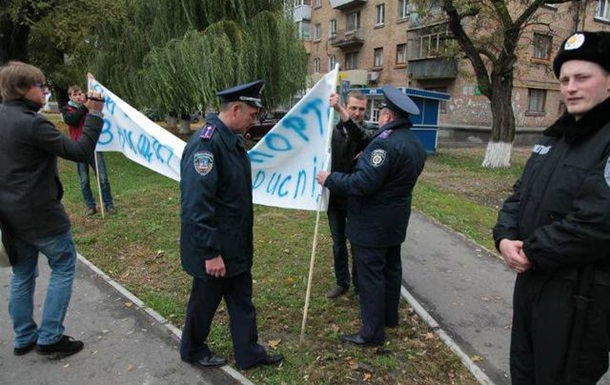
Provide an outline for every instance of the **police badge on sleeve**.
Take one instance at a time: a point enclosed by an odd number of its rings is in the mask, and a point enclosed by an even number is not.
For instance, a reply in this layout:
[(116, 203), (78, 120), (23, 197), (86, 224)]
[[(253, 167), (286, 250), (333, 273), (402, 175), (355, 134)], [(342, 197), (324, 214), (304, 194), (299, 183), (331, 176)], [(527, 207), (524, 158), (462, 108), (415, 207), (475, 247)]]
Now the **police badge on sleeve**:
[(204, 151), (202, 152), (198, 152), (194, 154), (194, 167), (198, 174), (204, 176), (210, 173), (213, 168), (214, 164), (214, 155), (210, 152)]
[(383, 149), (377, 149), (372, 151), (370, 158), (371, 165), (374, 167), (378, 167), (383, 164), (386, 158), (387, 154), (385, 150)]

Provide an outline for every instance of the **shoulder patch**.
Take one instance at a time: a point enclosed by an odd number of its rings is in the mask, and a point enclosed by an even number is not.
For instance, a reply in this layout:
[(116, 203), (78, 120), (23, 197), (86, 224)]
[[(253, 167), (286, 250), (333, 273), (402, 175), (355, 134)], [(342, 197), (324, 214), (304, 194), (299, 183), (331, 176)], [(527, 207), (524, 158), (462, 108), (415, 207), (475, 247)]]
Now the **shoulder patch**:
[(390, 129), (384, 131), (378, 136), (381, 138), (386, 139), (391, 135), (393, 131)]
[(378, 167), (383, 164), (386, 158), (387, 154), (387, 152), (383, 149), (377, 149), (372, 151), (370, 158), (370, 162), (373, 167)]
[(605, 180), (608, 186), (610, 187), (610, 156), (607, 160), (606, 165), (604, 170), (604, 174)]
[(193, 157), (194, 167), (197, 173), (204, 176), (210, 173), (213, 168), (214, 164), (214, 155), (210, 152), (204, 151), (195, 153)]
[(201, 131), (200, 138), (206, 140), (207, 140), (211, 139), (215, 132), (216, 126), (212, 124), (206, 124), (202, 129)]

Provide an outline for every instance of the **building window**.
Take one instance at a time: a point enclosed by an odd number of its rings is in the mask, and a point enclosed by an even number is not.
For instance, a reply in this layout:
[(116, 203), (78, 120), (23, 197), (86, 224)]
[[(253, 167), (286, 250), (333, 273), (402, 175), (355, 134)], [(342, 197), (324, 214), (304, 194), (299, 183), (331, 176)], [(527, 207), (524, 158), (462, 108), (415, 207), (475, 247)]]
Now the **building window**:
[(329, 38), (335, 38), (337, 33), (337, 24), (336, 19), (332, 19), (330, 20), (329, 21)]
[(294, 7), (296, 7), (304, 5), (311, 6), (311, 0), (294, 0)]
[(608, 21), (610, 21), (610, 0), (597, 0), (596, 2), (595, 17), (601, 19)]
[(546, 90), (540, 89), (534, 89), (530, 88), (528, 91), (529, 95), (528, 108), (527, 112), (534, 113), (545, 113), (545, 108)]
[(345, 68), (346, 70), (350, 70), (357, 69), (358, 67), (358, 55), (357, 51), (352, 53), (347, 53), (346, 56), (346, 63)]
[(396, 64), (406, 64), (407, 60), (406, 59), (406, 44), (398, 44), (396, 47)]
[(310, 40), (310, 22), (308, 21), (299, 21), (298, 23), (297, 21), (297, 26), (299, 37), (302, 40)]
[(316, 8), (319, 7), (321, 7), (321, 0), (315, 0), (314, 5)]
[(314, 25), (314, 40), (320, 40), (321, 38), (321, 24), (319, 23)]
[(329, 55), (328, 58), (328, 62), (329, 66), (328, 71), (330, 71), (334, 70), (337, 62), (336, 63), (336, 59), (335, 55)]
[(427, 58), (442, 57), (451, 43), (451, 38), (448, 23), (444, 23), (438, 25), (422, 28), (413, 32), (408, 31), (408, 49), (407, 56), (408, 60), (413, 60)]
[(398, 19), (403, 19), (409, 16), (409, 5), (408, 0), (398, 0)]
[(320, 58), (315, 58), (313, 62), (314, 67), (314, 71), (313, 72), (317, 74), (318, 73), (320, 73)]
[(374, 51), (374, 65), (375, 67), (379, 67), (383, 66), (383, 48), (375, 48)]
[(360, 13), (359, 11), (355, 11), (348, 14), (347, 15), (346, 32), (353, 32), (360, 28)]
[(376, 5), (376, 12), (375, 25), (378, 26), (383, 25), (385, 22), (385, 4), (381, 3), (383, 4), (380, 4)]
[(534, 33), (533, 45), (534, 47), (533, 57), (539, 59), (549, 60), (551, 51), (552, 43), (552, 36), (536, 33)]

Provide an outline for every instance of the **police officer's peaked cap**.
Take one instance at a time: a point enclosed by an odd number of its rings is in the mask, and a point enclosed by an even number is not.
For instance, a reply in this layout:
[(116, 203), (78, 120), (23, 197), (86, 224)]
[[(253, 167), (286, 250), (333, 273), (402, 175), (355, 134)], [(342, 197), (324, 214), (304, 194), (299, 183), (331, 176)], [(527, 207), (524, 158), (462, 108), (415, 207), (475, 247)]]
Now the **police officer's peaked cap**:
[(238, 101), (244, 102), (255, 106), (259, 108), (263, 107), (261, 100), (261, 93), (265, 83), (263, 80), (258, 80), (253, 82), (239, 85), (217, 92), (217, 96), (221, 97), (223, 103)]
[(559, 51), (556, 56), (553, 63), (553, 71), (557, 78), (559, 78), (561, 67), (566, 61), (575, 60), (590, 61), (598, 64), (610, 73), (610, 32), (599, 31), (595, 32), (579, 31), (568, 37), (562, 44)]
[(385, 85), (382, 89), (385, 99), (384, 103), (382, 104), (382, 108), (387, 108), (393, 111), (399, 115), (405, 117), (409, 115), (419, 115), (420, 111), (416, 104), (403, 92), (390, 85)]

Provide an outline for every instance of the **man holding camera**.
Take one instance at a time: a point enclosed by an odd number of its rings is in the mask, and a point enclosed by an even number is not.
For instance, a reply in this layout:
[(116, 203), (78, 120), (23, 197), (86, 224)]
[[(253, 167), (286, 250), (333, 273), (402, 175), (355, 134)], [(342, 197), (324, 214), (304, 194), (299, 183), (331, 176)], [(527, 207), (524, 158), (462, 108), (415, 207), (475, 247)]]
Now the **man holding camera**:
[[(35, 348), (39, 354), (56, 359), (75, 354), (83, 349), (83, 342), (64, 335), (64, 320), (71, 297), (76, 265), (76, 251), (72, 237), (70, 220), (61, 202), (63, 190), (58, 174), (57, 162), (59, 157), (74, 161), (87, 161), (93, 153), (103, 125), (102, 114), (103, 103), (98, 92), (90, 92), (91, 99), (86, 102), (88, 112), (84, 118), (83, 131), (77, 142), (65, 136), (44, 116), (37, 113), (45, 103), (48, 90), (42, 70), (27, 63), (12, 61), (0, 68), (0, 95), (3, 101), (0, 105), (0, 195), (0, 220), (12, 236), (16, 258), (12, 262), (12, 273), (10, 281), (9, 310), (15, 336), (14, 351), (15, 356), (22, 356)], [(41, 254), (46, 256), (51, 272), (40, 323), (34, 322), (34, 291), (38, 274), (38, 259)]]
[[(114, 213), (114, 205), (109, 181), (107, 175), (107, 171), (105, 161), (102, 153), (95, 152), (95, 159), (93, 154), (86, 162), (81, 162), (77, 163), (77, 170), (81, 186), (81, 190), (87, 209), (86, 211), (87, 215), (92, 215), (97, 212), (95, 200), (91, 188), (89, 176), (89, 167), (99, 174), (102, 199), (106, 212), (110, 214)], [(82, 91), (79, 86), (73, 85), (68, 90), (70, 101), (61, 111), (64, 122), (68, 125), (70, 137), (77, 142), (83, 132), (85, 120), (88, 110), (86, 103), (87, 97)]]

